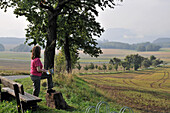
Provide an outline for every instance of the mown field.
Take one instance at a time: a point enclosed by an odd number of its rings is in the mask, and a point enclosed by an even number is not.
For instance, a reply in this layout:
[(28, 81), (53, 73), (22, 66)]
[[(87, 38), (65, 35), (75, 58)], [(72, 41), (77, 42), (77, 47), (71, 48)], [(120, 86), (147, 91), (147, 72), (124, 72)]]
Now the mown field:
[(123, 72), (111, 74), (98, 74), (80, 75), (79, 77), (83, 79), (90, 84), (100, 91), (105, 97), (107, 97), (113, 101), (116, 101), (117, 103), (131, 107), (131, 108), (139, 110), (139, 112), (144, 113), (148, 112), (149, 113), (168, 113), (170, 109), (170, 78), (169, 71), (170, 73), (170, 68), (169, 66), (167, 67), (162, 67), (154, 69), (137, 71), (138, 72)]
[[(136, 71), (125, 71), (127, 72), (121, 71), (117, 72), (113, 70), (111, 71), (106, 70), (105, 73), (102, 69), (100, 72), (97, 70), (90, 70), (86, 71), (82, 68), (80, 71), (74, 70), (73, 71), (76, 75), (76, 79), (70, 84), (64, 84), (68, 81), (62, 80), (58, 81), (56, 77), (56, 85), (55, 89), (63, 92), (64, 97), (69, 104), (76, 108), (72, 111), (63, 111), (58, 110), (57, 112), (80, 112), (90, 105), (94, 105), (101, 100), (107, 101), (113, 110), (117, 111), (123, 106), (128, 106), (134, 109), (136, 113), (169, 113), (170, 105), (170, 66), (166, 65), (168, 66), (144, 70)], [(140, 54), (141, 56), (148, 57), (153, 55), (170, 64), (170, 48), (164, 48), (157, 52), (140, 52), (125, 50), (111, 49), (107, 49), (103, 50), (103, 55), (97, 58), (92, 58), (87, 55), (80, 53), (81, 60), (79, 60), (81, 65), (85, 65), (90, 63), (99, 64), (108, 63), (111, 58), (116, 57), (122, 59), (127, 55), (132, 54)], [(15, 72), (19, 72), (16, 74), (22, 74), (22, 72), (29, 74), (30, 66), (30, 58), (31, 54), (29, 53), (2, 52), (0, 52), (0, 74), (4, 74), (7, 73), (7, 75), (15, 74)], [(43, 98), (43, 102), (39, 103), (42, 110), (39, 111), (41, 112), (45, 110), (47, 112), (56, 112), (56, 110), (48, 110), (45, 106), (45, 100), (43, 96), (46, 89), (42, 86), (41, 98)], [(26, 91), (30, 93), (32, 92), (32, 84), (29, 78), (24, 80), (17, 81), (26, 85)], [(43, 61), (43, 56), (41, 60)], [(0, 107), (3, 105), (1, 103)]]

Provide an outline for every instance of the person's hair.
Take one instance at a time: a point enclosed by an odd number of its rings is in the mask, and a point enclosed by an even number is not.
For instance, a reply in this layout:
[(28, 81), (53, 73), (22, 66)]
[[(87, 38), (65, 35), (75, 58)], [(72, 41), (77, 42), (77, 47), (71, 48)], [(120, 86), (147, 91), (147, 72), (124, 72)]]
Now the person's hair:
[(41, 48), (38, 46), (34, 46), (32, 49), (32, 54), (31, 58), (32, 60), (36, 58), (41, 58), (40, 54)]

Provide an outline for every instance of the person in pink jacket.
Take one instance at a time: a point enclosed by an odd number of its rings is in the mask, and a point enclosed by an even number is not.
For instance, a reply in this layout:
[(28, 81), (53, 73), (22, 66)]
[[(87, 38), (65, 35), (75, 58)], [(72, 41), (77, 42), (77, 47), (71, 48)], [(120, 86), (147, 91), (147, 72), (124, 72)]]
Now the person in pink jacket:
[(41, 56), (41, 48), (38, 46), (34, 46), (32, 49), (31, 64), (30, 76), (32, 81), (33, 81), (33, 95), (37, 96), (37, 97), (39, 96), (40, 88), (40, 83), (41, 79), (47, 79), (48, 84), (48, 88), (47, 93), (48, 93), (56, 91), (52, 89), (53, 87), (52, 75), (51, 74), (47, 74), (48, 70), (43, 69), (43, 66), (40, 60)]

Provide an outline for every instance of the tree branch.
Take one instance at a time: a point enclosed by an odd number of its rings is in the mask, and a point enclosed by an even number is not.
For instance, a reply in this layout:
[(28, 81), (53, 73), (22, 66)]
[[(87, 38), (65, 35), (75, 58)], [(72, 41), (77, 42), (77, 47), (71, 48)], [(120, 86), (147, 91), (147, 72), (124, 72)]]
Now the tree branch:
[(74, 0), (65, 0), (67, 1), (62, 1), (58, 3), (57, 7), (55, 8), (55, 12), (60, 12), (66, 4), (72, 1), (76, 1)]
[(44, 5), (44, 3), (42, 2), (40, 2), (40, 7), (46, 9), (47, 9), (51, 12), (54, 12), (54, 8), (51, 6)]

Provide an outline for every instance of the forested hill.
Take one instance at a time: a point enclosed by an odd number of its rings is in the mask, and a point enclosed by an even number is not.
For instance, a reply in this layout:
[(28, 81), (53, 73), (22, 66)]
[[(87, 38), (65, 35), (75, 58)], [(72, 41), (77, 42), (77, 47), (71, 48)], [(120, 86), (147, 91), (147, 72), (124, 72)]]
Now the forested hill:
[(117, 42), (103, 42), (102, 44), (100, 41), (98, 46), (104, 49), (127, 49), (131, 50), (144, 51), (158, 51), (161, 47), (161, 46), (154, 44), (153, 44), (149, 42), (144, 43), (132, 44)]
[(165, 48), (169, 48), (170, 46), (170, 38), (160, 38), (156, 39), (154, 42), (153, 40), (153, 44), (155, 44)]

